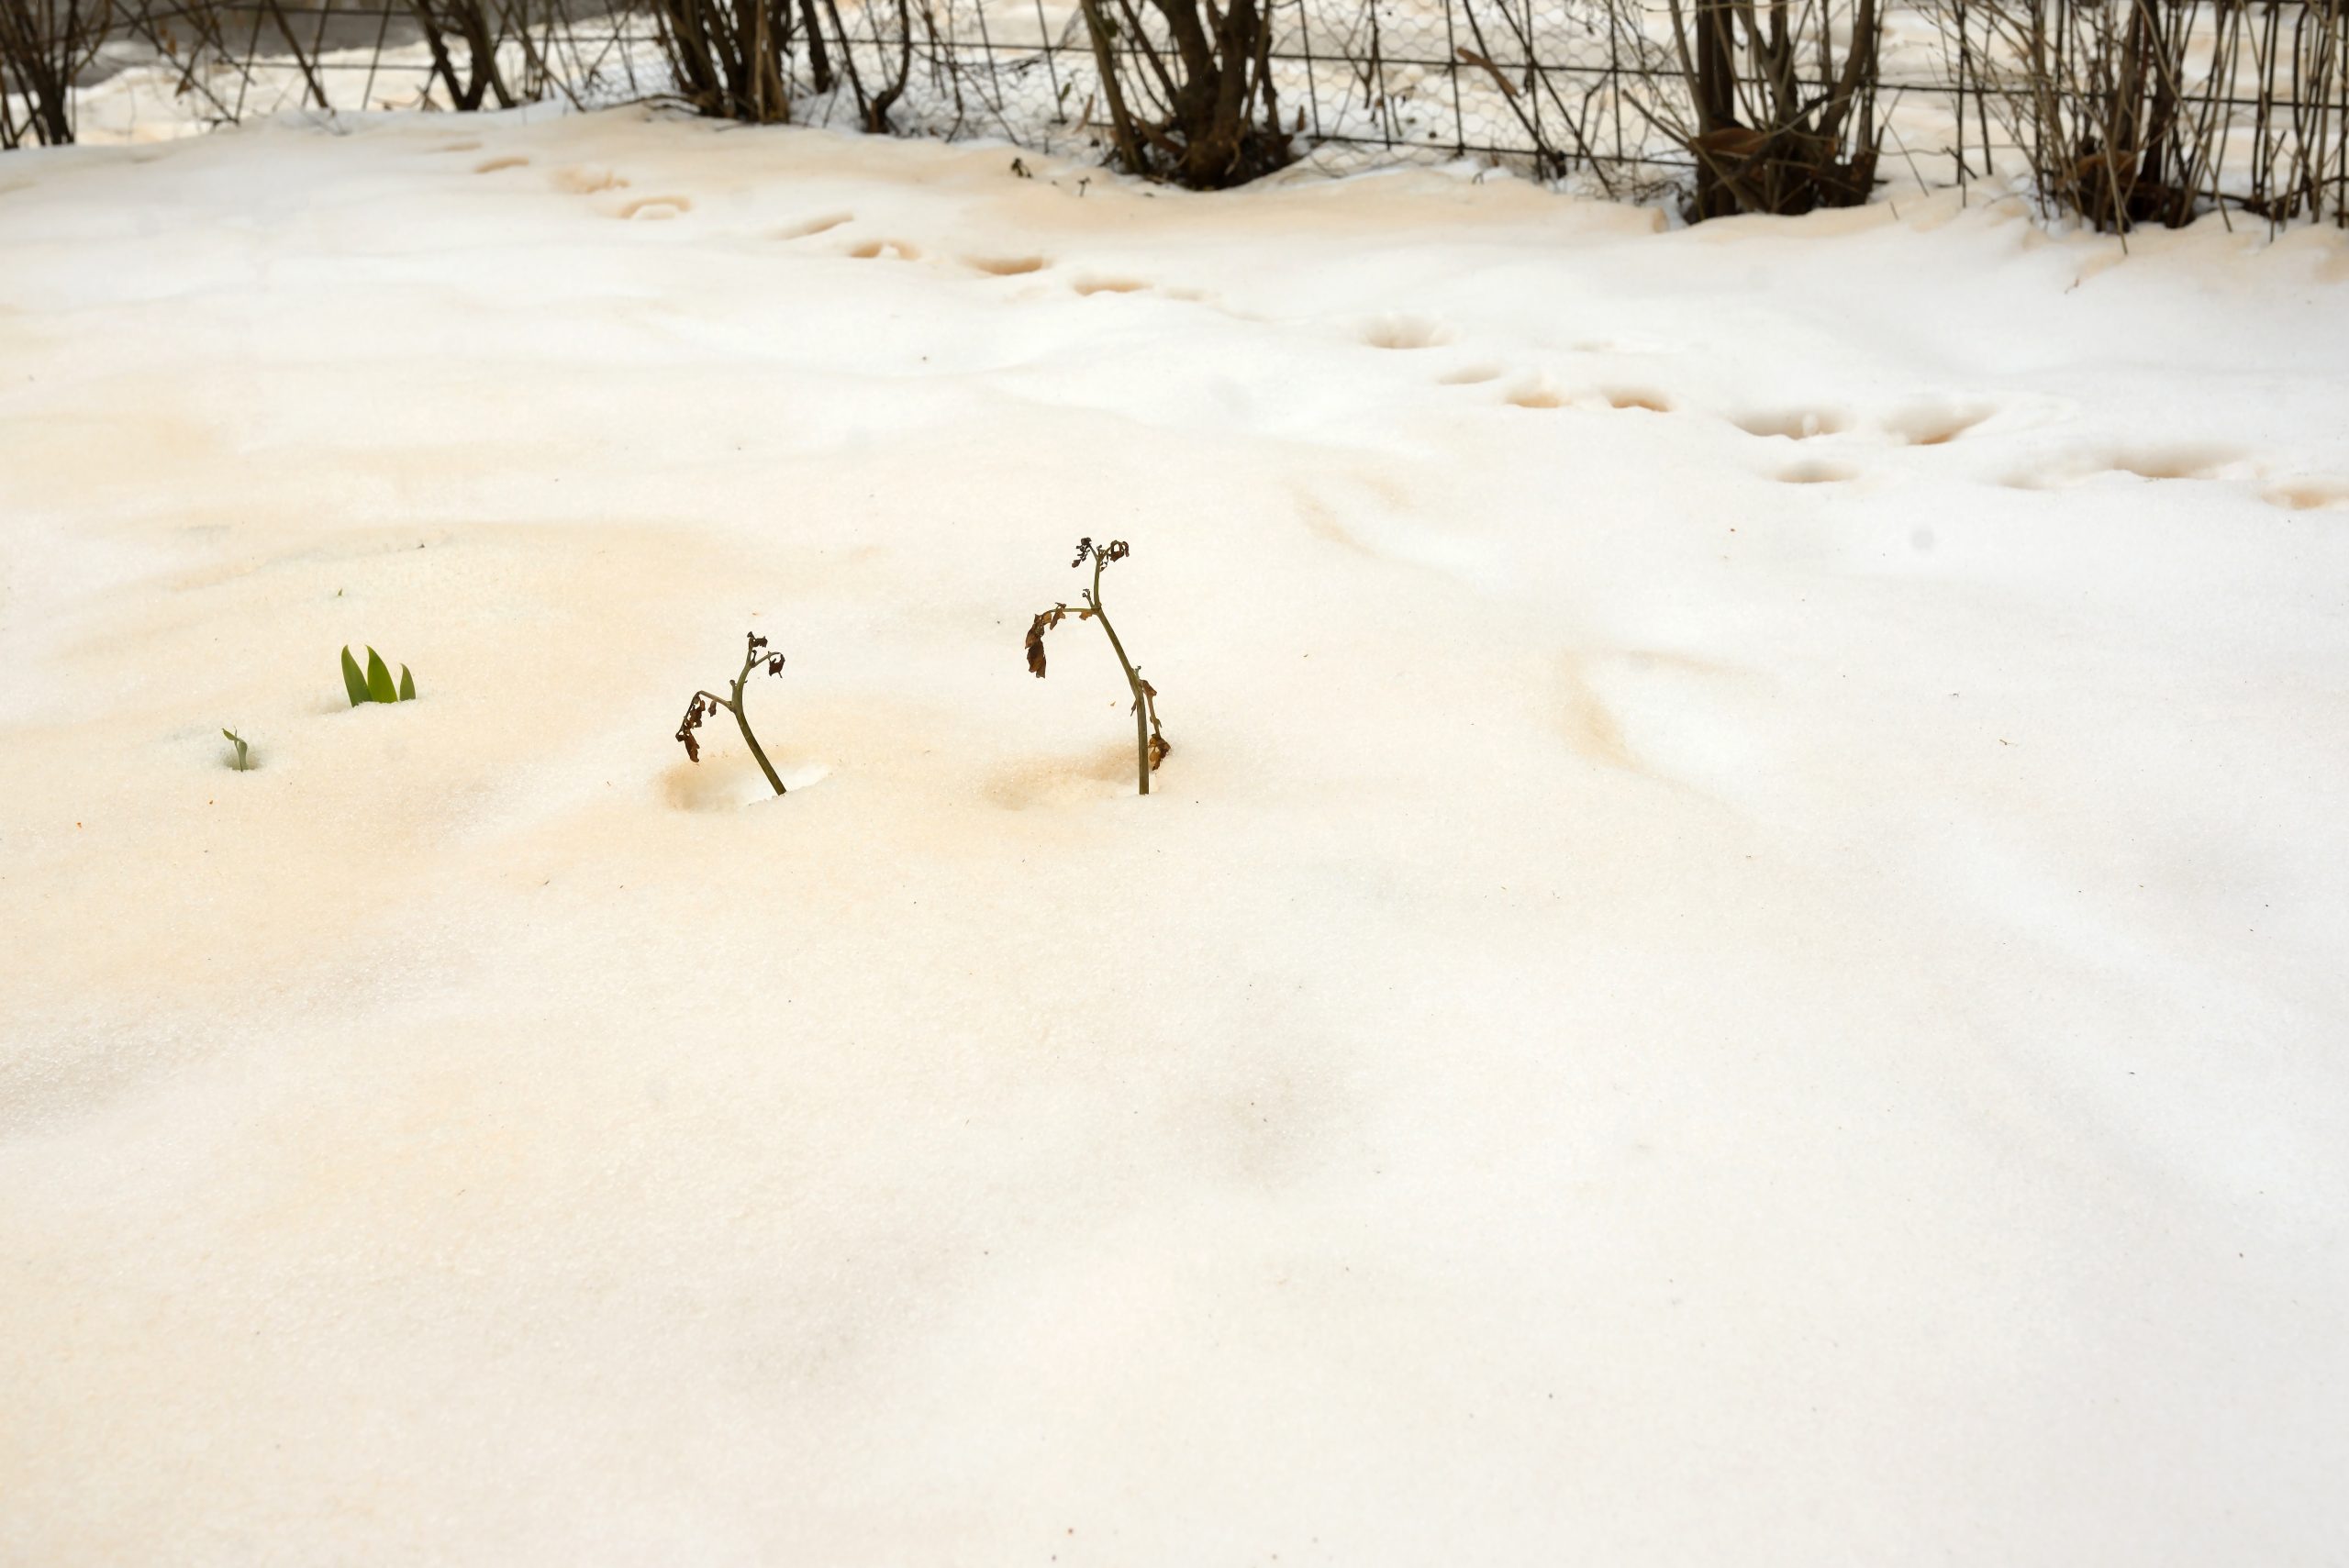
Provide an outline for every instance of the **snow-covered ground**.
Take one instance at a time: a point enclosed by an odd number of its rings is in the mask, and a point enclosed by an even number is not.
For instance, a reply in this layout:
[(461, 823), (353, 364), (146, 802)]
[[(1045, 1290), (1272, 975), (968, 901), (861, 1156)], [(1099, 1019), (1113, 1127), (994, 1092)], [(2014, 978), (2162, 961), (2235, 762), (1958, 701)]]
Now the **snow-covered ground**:
[[(1656, 216), (1435, 171), (1189, 197), (1011, 151), (682, 124), (632, 112), (537, 123), (430, 117), (0, 159), (0, 1562), (948, 1564), (2322, 1563), (2349, 1551), (2349, 242), (2338, 234), (2064, 237), (1956, 197), (1663, 233)], [(1062, 627), (1041, 684), (1019, 653), (1030, 614), (1077, 591), (1075, 538), (1130, 539), (1108, 596), (1175, 746), (1150, 799), (1134, 798), (1123, 683), (1094, 627)], [(729, 676), (753, 628), (790, 659), (750, 700), (792, 794), (774, 801), (722, 715), (696, 768), (670, 737), (690, 691)], [(349, 709), (336, 662), (346, 642), (414, 669), (415, 704)], [(254, 742), (258, 770), (228, 771), (223, 725)]]

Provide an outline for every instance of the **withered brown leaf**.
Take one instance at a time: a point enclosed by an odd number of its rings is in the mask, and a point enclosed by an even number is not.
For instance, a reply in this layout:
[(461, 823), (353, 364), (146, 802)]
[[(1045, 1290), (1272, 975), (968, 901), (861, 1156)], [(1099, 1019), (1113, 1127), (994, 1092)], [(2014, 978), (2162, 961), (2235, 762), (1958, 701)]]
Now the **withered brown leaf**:
[(1055, 610), (1040, 612), (1036, 615), (1026, 636), (1025, 646), (1027, 667), (1036, 678), (1045, 678), (1047, 663), (1043, 641), (1045, 632), (1060, 619), (1060, 611)]

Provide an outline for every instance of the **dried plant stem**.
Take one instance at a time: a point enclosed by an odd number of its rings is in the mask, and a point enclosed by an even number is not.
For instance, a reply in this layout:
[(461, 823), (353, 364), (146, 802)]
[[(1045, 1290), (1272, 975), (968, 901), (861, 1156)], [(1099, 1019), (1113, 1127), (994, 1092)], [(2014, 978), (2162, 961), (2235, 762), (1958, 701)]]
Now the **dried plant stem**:
[(1105, 565), (1126, 558), (1131, 552), (1126, 541), (1115, 540), (1097, 547), (1089, 536), (1080, 540), (1072, 568), (1079, 567), (1088, 555), (1096, 562), (1091, 587), (1081, 592), (1081, 605), (1074, 607), (1060, 602), (1034, 616), (1023, 642), (1027, 666), (1031, 674), (1041, 679), (1048, 673), (1044, 639), (1049, 631), (1072, 616), (1079, 621), (1099, 618), (1132, 694), (1137, 734), (1138, 793), (1149, 795), (1152, 772), (1172, 752), (1155, 712), (1156, 691), (1130, 659), (1103, 606), (1099, 587)]
[(776, 795), (787, 794), (786, 788), (758, 741), (748, 721), (744, 695), (746, 683), (753, 668), (762, 662), (754, 650), (731, 684), (732, 700), (720, 702), (735, 717), (742, 738)]
[(1101, 602), (1100, 584), (1104, 559), (1097, 554), (1092, 587), (1088, 598), (1094, 615), (1099, 619), (1126, 677), (1133, 695), (1136, 719), (1139, 791), (1143, 795), (1150, 794), (1151, 772), (1150, 729), (1154, 717), (1148, 702), (1147, 688), (1135, 666), (1130, 661)]
[(692, 736), (706, 708), (726, 710), (735, 717), (740, 733), (776, 795), (787, 795), (787, 789), (756, 738), (747, 718), (745, 686), (751, 673), (763, 664), (771, 674), (779, 673), (784, 663), (781, 654), (762, 651), (767, 639), (751, 633), (748, 638), (744, 665), (730, 684), (730, 699), (705, 690), (696, 691), (675, 738), (685, 744), (690, 760), (698, 762), (698, 747)]
[(703, 691), (700, 695), (713, 705), (727, 709), (736, 719), (739, 730), (771, 786), (778, 795), (786, 794), (787, 790), (752, 732), (743, 707), (743, 680), (739, 677), (733, 685), (734, 695), (731, 701)]
[(740, 706), (739, 696), (734, 711), (741, 735), (772, 787), (778, 795), (787, 794), (786, 788), (757, 740)]

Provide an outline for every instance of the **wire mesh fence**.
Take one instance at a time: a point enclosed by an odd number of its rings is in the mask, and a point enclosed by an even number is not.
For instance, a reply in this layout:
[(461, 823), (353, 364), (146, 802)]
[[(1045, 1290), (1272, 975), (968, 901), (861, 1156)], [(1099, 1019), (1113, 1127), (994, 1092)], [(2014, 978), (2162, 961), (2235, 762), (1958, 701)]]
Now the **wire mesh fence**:
[[(736, 117), (955, 139), (991, 137), (1040, 151), (1146, 162), (1130, 121), (1161, 140), (1204, 134), (1172, 111), (1239, 82), (1249, 128), (1280, 161), (1341, 171), (1404, 161), (1470, 160), (1618, 197), (1695, 196), (1703, 210), (1793, 210), (1838, 196), (1828, 172), (1862, 195), (1893, 177), (1933, 188), (1988, 182), (2115, 228), (2221, 211), (2349, 223), (2349, 0), (1914, 0), (1893, 10), (1854, 0), (1271, 0), (1245, 41), (1210, 29), (1203, 55), (1182, 26), (1187, 13), (1227, 23), (1211, 0), (0, 0), (0, 142), (143, 135), (293, 110), (470, 110), (552, 100), (583, 106), (667, 99)], [(1774, 178), (1799, 166), (1812, 179), (1788, 206)], [(1157, 122), (1124, 106), (1146, 98), (1166, 111)], [(1708, 181), (1730, 195), (1703, 206)]]

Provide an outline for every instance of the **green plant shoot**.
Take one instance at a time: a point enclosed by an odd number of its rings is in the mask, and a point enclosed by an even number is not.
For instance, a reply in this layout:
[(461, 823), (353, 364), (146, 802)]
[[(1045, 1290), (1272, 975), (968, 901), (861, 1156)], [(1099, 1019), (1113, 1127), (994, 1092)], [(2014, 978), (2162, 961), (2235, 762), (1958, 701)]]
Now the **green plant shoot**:
[(384, 703), (414, 700), (417, 695), (411, 671), (403, 663), (398, 681), (395, 683), (386, 663), (372, 646), (367, 648), (368, 659), (364, 673), (346, 645), (341, 653), (341, 672), (351, 706), (372, 702)]

